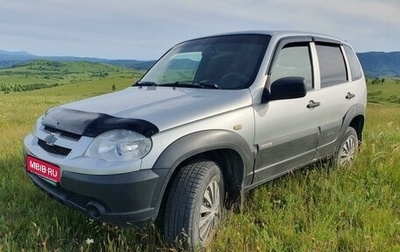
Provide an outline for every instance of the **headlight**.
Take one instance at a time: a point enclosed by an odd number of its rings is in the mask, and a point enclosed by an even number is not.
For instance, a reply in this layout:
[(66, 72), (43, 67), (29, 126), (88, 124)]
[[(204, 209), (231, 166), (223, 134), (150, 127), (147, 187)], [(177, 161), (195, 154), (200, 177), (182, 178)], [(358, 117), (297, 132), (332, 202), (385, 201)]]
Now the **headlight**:
[(85, 156), (101, 158), (107, 161), (119, 161), (138, 160), (144, 157), (151, 150), (152, 144), (151, 139), (144, 136), (136, 132), (120, 129), (122, 130), (112, 130), (101, 134), (95, 138), (89, 147), (85, 154)]

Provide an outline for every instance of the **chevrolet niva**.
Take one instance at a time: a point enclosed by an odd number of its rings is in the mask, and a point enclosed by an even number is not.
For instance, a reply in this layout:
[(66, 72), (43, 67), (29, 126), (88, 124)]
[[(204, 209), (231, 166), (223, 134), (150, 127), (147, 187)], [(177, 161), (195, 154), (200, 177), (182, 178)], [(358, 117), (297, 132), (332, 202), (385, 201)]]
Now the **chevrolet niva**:
[(173, 47), (155, 63), (139, 81), (124, 90), (63, 105), (49, 110), (37, 120), (34, 130), (23, 140), (27, 174), (33, 183), (55, 199), (98, 220), (119, 225), (131, 225), (139, 227), (152, 222), (159, 223), (168, 244), (182, 242), (186, 248), (206, 247), (213, 238), (225, 209), (240, 206), (248, 191), (277, 177), (320, 160), (331, 160), (335, 166), (348, 166), (352, 164), (362, 137), (366, 106), (366, 82), (357, 56), (347, 42), (325, 35), (300, 32), (276, 31), (252, 31), (204, 37), (183, 42)]

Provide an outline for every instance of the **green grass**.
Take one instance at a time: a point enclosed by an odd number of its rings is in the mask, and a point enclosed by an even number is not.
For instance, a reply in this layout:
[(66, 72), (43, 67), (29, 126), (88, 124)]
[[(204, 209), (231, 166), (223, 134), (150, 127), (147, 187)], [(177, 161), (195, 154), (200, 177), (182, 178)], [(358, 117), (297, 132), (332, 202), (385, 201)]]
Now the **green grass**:
[(368, 115), (362, 148), (355, 165), (350, 169), (333, 170), (323, 165), (316, 168), (299, 171), (271, 182), (255, 190), (250, 199), (246, 203), (246, 211), (242, 214), (229, 216), (227, 225), (222, 227), (213, 249), (235, 250), (235, 248), (243, 248), (243, 251), (400, 251), (400, 175), (399, 167), (400, 161), (400, 106), (383, 106), (370, 104), (368, 108)]
[[(371, 103), (378, 103), (382, 104), (391, 103), (395, 103), (400, 104), (400, 79), (384, 79), (384, 78), (379, 81), (369, 79), (368, 82), (369, 83), (368, 88), (368, 101)], [(380, 82), (383, 80), (385, 82)], [(371, 84), (374, 83), (376, 84)]]
[[(229, 212), (214, 241), (206, 251), (400, 251), (400, 105), (383, 99), (391, 95), (385, 93), (398, 87), (395, 81), (390, 80), (382, 84), (369, 86), (370, 92), (383, 92), (376, 97), (378, 103), (368, 104), (366, 124), (362, 148), (354, 166), (350, 169), (333, 170), (323, 164), (316, 167), (298, 171), (270, 182), (252, 191), (246, 201), (244, 211), (238, 214)], [(14, 92), (0, 95), (0, 251), (167, 251), (157, 230), (152, 229), (143, 231), (126, 228), (121, 228), (97, 222), (56, 202), (35, 187), (25, 174), (22, 153), (22, 141), (25, 135), (29, 133), (36, 118), (49, 108), (60, 104), (90, 96), (111, 92), (114, 84), (117, 90), (129, 86), (136, 78), (134, 72), (126, 72), (127, 75), (111, 74), (104, 77), (92, 77), (50, 88), (26, 92)]]
[(144, 71), (134, 71), (131, 69), (98, 63), (82, 62), (67, 62), (63, 63), (59, 62), (43, 60), (39, 60), (28, 64), (6, 69), (0, 69), (0, 92), (5, 93), (16, 92), (53, 87), (69, 84), (83, 84), (83, 82), (95, 81), (98, 82), (104, 81), (106, 76), (111, 88), (114, 83), (109, 81), (108, 77), (130, 80), (136, 79), (143, 75)]

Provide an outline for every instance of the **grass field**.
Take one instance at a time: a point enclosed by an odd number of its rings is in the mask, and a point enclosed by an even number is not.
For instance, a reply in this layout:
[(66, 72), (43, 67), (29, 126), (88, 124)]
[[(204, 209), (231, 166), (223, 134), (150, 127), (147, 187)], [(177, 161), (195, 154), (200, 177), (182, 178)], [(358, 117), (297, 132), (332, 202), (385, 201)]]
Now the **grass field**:
[[(366, 126), (362, 148), (355, 165), (350, 169), (333, 170), (325, 165), (298, 171), (273, 181), (252, 191), (246, 201), (244, 212), (239, 214), (228, 213), (224, 224), (220, 229), (215, 240), (207, 251), (400, 251), (400, 105), (394, 100), (385, 99), (394, 94), (400, 85), (389, 79), (383, 83), (369, 86), (374, 102), (368, 105)], [(97, 222), (50, 199), (33, 185), (25, 174), (22, 156), (22, 140), (31, 129), (34, 122), (46, 109), (56, 105), (90, 96), (111, 92), (113, 84), (117, 90), (129, 86), (141, 74), (130, 71), (117, 69), (102, 77), (92, 76), (86, 71), (77, 75), (75, 83), (69, 80), (56, 87), (24, 92), (13, 92), (0, 95), (0, 251), (167, 251), (157, 230), (136, 231), (128, 228), (121, 228)], [(0, 81), (12, 86), (12, 81), (5, 78)], [(12, 75), (8, 78), (17, 78)]]
[(375, 84), (370, 84), (368, 87), (368, 101), (371, 103), (378, 103), (382, 104), (387, 103), (393, 103), (400, 104), (400, 79), (385, 79), (383, 78), (379, 80), (385, 82), (378, 82), (377, 80), (373, 81), (374, 80), (368, 80), (368, 83), (374, 83), (375, 81)]

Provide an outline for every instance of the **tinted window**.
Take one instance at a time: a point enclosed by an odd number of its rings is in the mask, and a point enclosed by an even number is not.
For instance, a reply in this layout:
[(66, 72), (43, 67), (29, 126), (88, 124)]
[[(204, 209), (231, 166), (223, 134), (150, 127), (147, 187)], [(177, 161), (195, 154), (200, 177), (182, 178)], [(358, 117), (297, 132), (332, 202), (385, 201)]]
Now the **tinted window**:
[(173, 55), (169, 61), (165, 63), (165, 70), (162, 75), (157, 78), (158, 83), (169, 83), (174, 82), (178, 80), (181, 82), (193, 82), (199, 63), (202, 58), (201, 52), (184, 52)]
[(356, 80), (360, 79), (362, 77), (362, 73), (360, 65), (354, 52), (349, 46), (345, 45), (344, 44), (344, 48), (350, 65), (350, 69), (353, 81)]
[(266, 49), (270, 40), (270, 36), (264, 35), (249, 35), (232, 35), (211, 37), (188, 41), (180, 44), (174, 47), (159, 60), (145, 75), (139, 83), (151, 83), (159, 85), (181, 85), (185, 87), (200, 88), (201, 86), (206, 87), (211, 87), (223, 89), (240, 89), (249, 87), (253, 82), (257, 74)]
[(312, 68), (310, 54), (308, 44), (309, 43), (301, 44), (296, 43), (287, 45), (281, 50), (277, 56), (278, 57), (275, 63), (271, 73), (271, 83), (274, 81), (283, 77), (295, 76), (304, 77), (307, 90), (313, 89)]
[(346, 82), (347, 82), (347, 73), (343, 56), (339, 45), (317, 44), (316, 47), (319, 60), (319, 64), (321, 77), (321, 87), (325, 87)]

